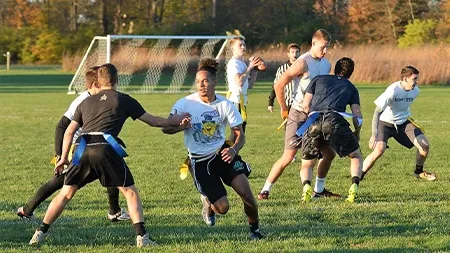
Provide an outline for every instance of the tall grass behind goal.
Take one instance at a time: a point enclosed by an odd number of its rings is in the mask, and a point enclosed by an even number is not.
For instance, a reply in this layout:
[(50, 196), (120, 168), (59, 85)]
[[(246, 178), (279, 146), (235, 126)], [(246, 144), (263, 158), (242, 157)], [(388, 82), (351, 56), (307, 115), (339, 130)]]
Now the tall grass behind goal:
[(219, 83), (219, 90), (226, 90), (226, 64), (232, 55), (228, 40), (242, 36), (149, 36), (141, 35), (137, 36), (127, 35), (109, 35), (107, 36), (97, 36), (93, 38), (68, 88), (68, 94), (76, 94), (85, 90), (85, 72), (90, 67), (107, 63), (112, 63), (117, 67), (119, 74), (118, 90), (127, 93), (149, 93), (164, 92), (168, 93), (191, 92), (195, 90), (195, 73), (200, 59), (207, 57), (217, 58), (220, 62), (220, 69), (218, 73)]

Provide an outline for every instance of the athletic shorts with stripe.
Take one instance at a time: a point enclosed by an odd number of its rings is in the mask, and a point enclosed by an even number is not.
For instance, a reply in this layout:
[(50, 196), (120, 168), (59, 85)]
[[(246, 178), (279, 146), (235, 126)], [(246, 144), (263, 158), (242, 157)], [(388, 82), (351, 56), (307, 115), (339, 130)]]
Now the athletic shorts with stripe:
[(286, 125), (285, 136), (285, 150), (296, 150), (301, 148), (301, 138), (299, 138), (296, 134), (297, 129), (305, 122), (307, 118), (307, 114), (301, 111), (299, 111), (293, 108), (292, 107), (289, 111), (288, 118)]
[[(200, 193), (208, 197), (209, 201), (213, 203), (228, 194), (223, 184), (230, 186), (233, 179), (240, 174), (244, 174), (248, 177), (251, 171), (250, 166), (237, 154), (231, 163), (224, 162), (219, 151), (213, 157), (203, 161), (198, 162), (194, 159), (191, 159), (191, 164), (194, 182), (197, 189)], [(225, 143), (221, 149), (221, 150), (229, 146)]]
[(98, 179), (103, 187), (116, 187), (120, 186), (125, 187), (134, 185), (134, 180), (132, 174), (123, 158), (117, 154), (117, 152), (105, 141), (98, 140), (99, 136), (87, 136), (86, 141), (87, 145), (81, 157), (79, 165), (70, 164), (66, 175), (64, 185), (76, 185), (80, 188), (89, 183), (97, 179)]
[(305, 132), (302, 142), (302, 154), (304, 160), (310, 160), (319, 157), (319, 150), (326, 145), (330, 145), (340, 157), (344, 157), (360, 148), (357, 138), (350, 128), (350, 125), (344, 117), (335, 112), (328, 112), (324, 113), (320, 113), (316, 120)]
[(414, 146), (414, 139), (424, 133), (420, 129), (415, 126), (408, 120), (406, 122), (396, 127), (392, 124), (382, 121), (379, 122), (376, 140), (385, 142), (387, 144), (389, 138), (393, 137), (398, 143), (407, 148), (410, 149)]

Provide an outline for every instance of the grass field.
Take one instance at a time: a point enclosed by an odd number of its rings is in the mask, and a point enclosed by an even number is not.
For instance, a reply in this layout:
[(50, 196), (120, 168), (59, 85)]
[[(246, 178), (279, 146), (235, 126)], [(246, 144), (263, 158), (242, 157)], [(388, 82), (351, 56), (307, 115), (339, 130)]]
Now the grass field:
[[(357, 204), (346, 204), (343, 199), (323, 199), (307, 204), (300, 204), (301, 190), (298, 173), (299, 161), (291, 164), (274, 187), (270, 200), (259, 202), (261, 226), (268, 239), (252, 242), (248, 238), (248, 229), (241, 202), (235, 193), (229, 190), (231, 208), (228, 214), (219, 217), (215, 227), (207, 227), (200, 216), (201, 202), (190, 178), (183, 181), (178, 178), (178, 167), (186, 155), (181, 134), (169, 136), (140, 122), (126, 122), (120, 136), (127, 144), (130, 157), (126, 159), (133, 173), (143, 201), (147, 228), (160, 245), (145, 250), (152, 252), (450, 252), (450, 209), (449, 142), (450, 104), (448, 88), (424, 87), (412, 107), (413, 116), (426, 129), (431, 145), (431, 152), (425, 168), (438, 174), (438, 182), (417, 181), (412, 175), (415, 151), (403, 148), (394, 141), (389, 142), (390, 148), (360, 185), (360, 198)], [(39, 186), (52, 177), (52, 168), (49, 162), (53, 152), (54, 127), (75, 96), (64, 95), (72, 75), (46, 69), (38, 72), (23, 70), (10, 74), (0, 70), (0, 252), (34, 252), (28, 243), (38, 223), (19, 220), (15, 214), (16, 209), (29, 199)], [(136, 252), (134, 232), (129, 222), (111, 224), (106, 219), (108, 205), (106, 191), (95, 181), (80, 191), (54, 225), (39, 252)], [(272, 165), (283, 152), (283, 133), (274, 130), (280, 123), (279, 114), (266, 112), (270, 82), (256, 84), (261, 87), (250, 95), (247, 142), (240, 154), (253, 166), (250, 182), (255, 195), (261, 188)], [(370, 153), (367, 147), (374, 100), (386, 86), (364, 86), (359, 86), (365, 120), (361, 142), (363, 155)], [(149, 95), (134, 95), (150, 113), (165, 117), (175, 101), (186, 94), (153, 94)], [(351, 183), (348, 159), (336, 159), (327, 179), (327, 187), (336, 192), (345, 195)], [(40, 222), (49, 203), (45, 201), (34, 213)], [(121, 196), (121, 204), (125, 208), (125, 201)]]

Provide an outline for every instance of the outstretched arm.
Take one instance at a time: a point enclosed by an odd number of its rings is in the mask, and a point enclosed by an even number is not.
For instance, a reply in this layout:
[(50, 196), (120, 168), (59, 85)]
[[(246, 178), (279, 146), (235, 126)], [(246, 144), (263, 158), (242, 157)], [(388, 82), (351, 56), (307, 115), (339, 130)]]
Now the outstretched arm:
[(383, 111), (381, 107), (376, 106), (376, 108), (375, 108), (372, 120), (372, 133), (369, 142), (369, 148), (372, 149), (374, 148), (376, 142), (376, 138), (378, 133), (378, 128), (379, 120), (380, 116)]
[(68, 156), (72, 142), (73, 137), (76, 132), (80, 126), (78, 122), (72, 120), (65, 132), (62, 147), (62, 151), (61, 158), (57, 163), (55, 166), (55, 174), (61, 174), (63, 170), (65, 165), (69, 164), (68, 157)]
[[(190, 118), (184, 118), (180, 125), (176, 126), (167, 126), (162, 128), (162, 132), (166, 134), (174, 134), (182, 131), (191, 127), (192, 126), (190, 120)], [(173, 114), (170, 114), (168, 118), (168, 119), (172, 119), (173, 118)]]
[(155, 116), (152, 115), (146, 112), (138, 119), (149, 125), (153, 127), (171, 127), (175, 126), (176, 127), (180, 126), (184, 119), (190, 117), (190, 115), (186, 113), (181, 115), (176, 114), (171, 117), (167, 119), (161, 117)]
[(55, 129), (55, 155), (60, 156), (61, 156), (62, 152), (62, 148), (63, 144), (64, 134), (71, 122), (71, 120), (65, 116), (62, 116)]

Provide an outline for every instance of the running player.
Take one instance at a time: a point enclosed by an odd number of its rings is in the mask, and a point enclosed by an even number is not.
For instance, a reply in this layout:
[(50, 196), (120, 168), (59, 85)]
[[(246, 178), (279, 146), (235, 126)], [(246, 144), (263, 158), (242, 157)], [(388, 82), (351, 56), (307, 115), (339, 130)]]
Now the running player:
[[(250, 229), (250, 239), (257, 239), (264, 238), (259, 229), (259, 219), (257, 203), (253, 196), (247, 177), (251, 171), (248, 165), (238, 154), (245, 141), (245, 137), (242, 126), (243, 120), (236, 107), (226, 98), (215, 93), (215, 88), (217, 84), (217, 78), (218, 62), (214, 59), (207, 58), (200, 61), (195, 81), (197, 92), (177, 101), (173, 107), (169, 117), (170, 118), (179, 113), (187, 113), (192, 115), (192, 124), (186, 124), (181, 127), (165, 127), (162, 131), (170, 135), (184, 130), (184, 141), (189, 153), (191, 172), (197, 189), (201, 194), (203, 204), (202, 215), (206, 224), (211, 226), (215, 224), (215, 213), (224, 214), (229, 210), (229, 203), (226, 190), (223, 184), (230, 186), (242, 198)], [(236, 137), (234, 143), (225, 143), (225, 129), (228, 124), (231, 128), (231, 132)]]

